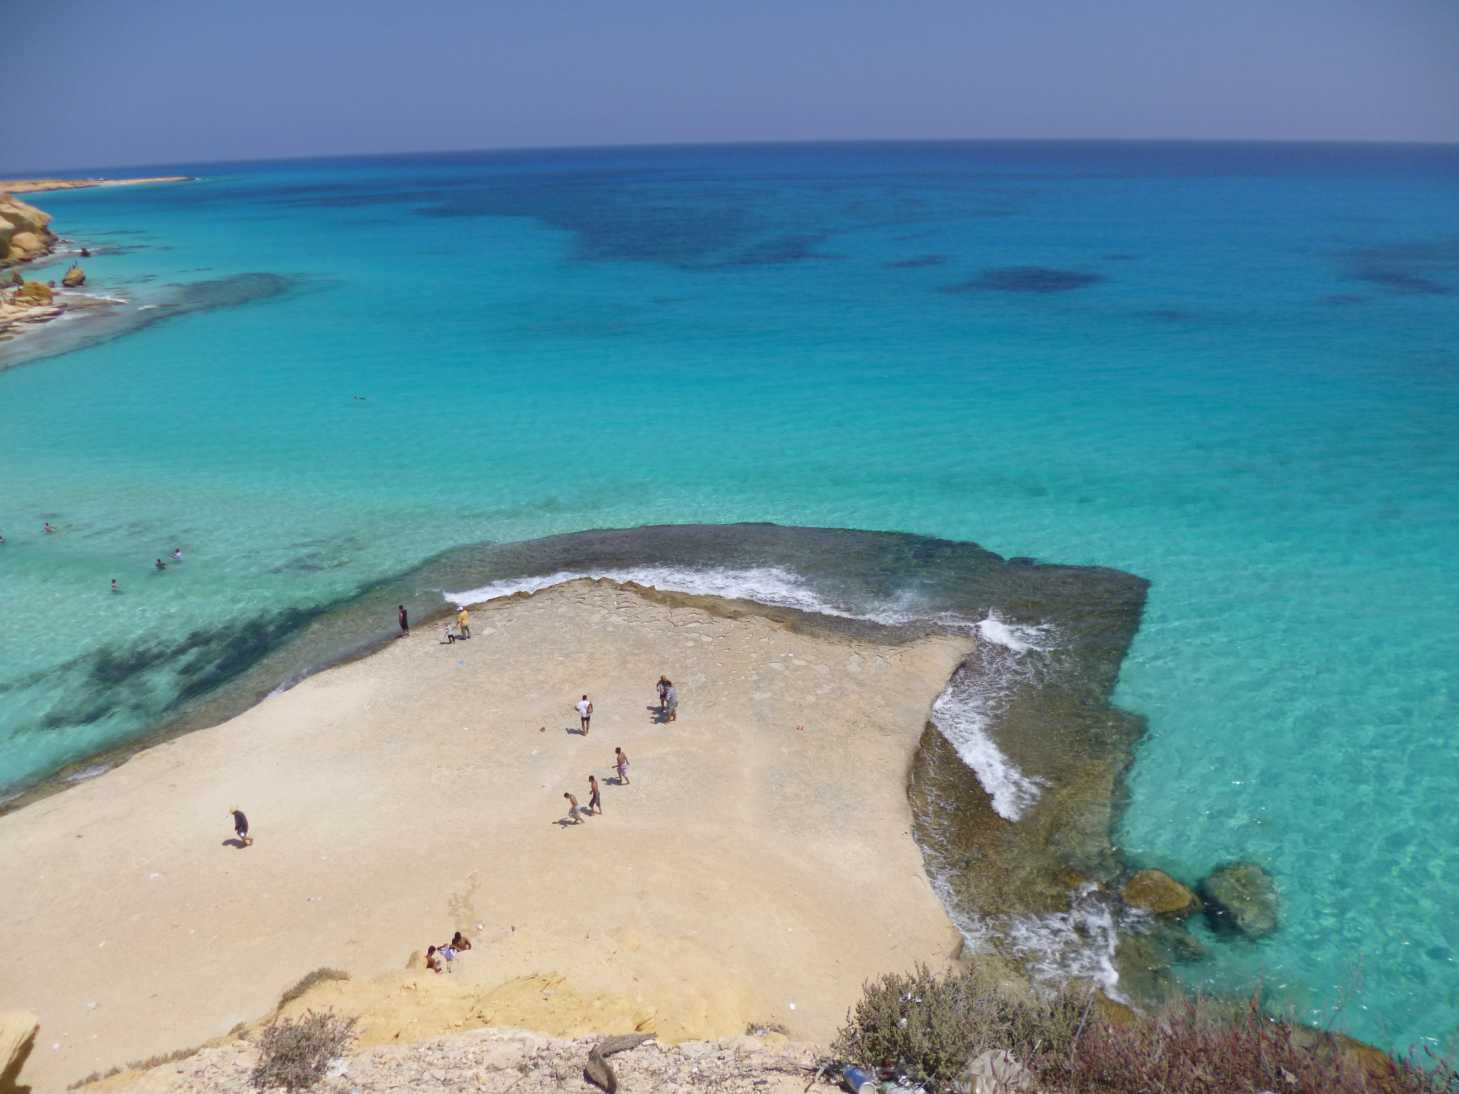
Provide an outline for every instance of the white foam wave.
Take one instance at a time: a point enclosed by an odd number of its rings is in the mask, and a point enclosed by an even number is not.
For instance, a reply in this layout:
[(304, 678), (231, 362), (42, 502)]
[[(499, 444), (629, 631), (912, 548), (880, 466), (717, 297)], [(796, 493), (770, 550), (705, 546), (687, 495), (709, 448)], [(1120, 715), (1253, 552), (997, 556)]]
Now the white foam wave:
[(147, 310), (151, 310), (155, 309), (159, 307), (159, 305), (153, 304), (140, 305), (136, 310), (140, 311)]
[(976, 624), (980, 636), (988, 641), (1005, 647), (1016, 652), (1026, 652), (1032, 650), (1042, 651), (1047, 649), (1047, 628), (1043, 626), (1009, 623), (1002, 620), (992, 611), (986, 618)]
[(1009, 821), (1018, 821), (1039, 798), (1041, 782), (1023, 773), (1000, 749), (988, 730), (994, 707), (1001, 695), (1003, 679), (983, 677), (972, 683), (961, 671), (933, 704), (932, 723), (954, 747), (960, 757), (973, 771), (990, 798), (995, 811)]
[(631, 582), (665, 591), (737, 599), (836, 617), (893, 625), (928, 622), (974, 629), (978, 624), (950, 613), (933, 614), (917, 612), (889, 604), (862, 608), (833, 602), (813, 589), (799, 574), (781, 567), (705, 568), (645, 566), (633, 568), (594, 568), (507, 579), (463, 591), (443, 593), (446, 600), (458, 606), (479, 603), (524, 592), (531, 593), (563, 583), (584, 578)]
[(1086, 884), (1075, 894), (1068, 912), (1015, 918), (1010, 921), (1005, 936), (1012, 951), (1024, 959), (1035, 980), (1048, 983), (1062, 983), (1072, 980), (1088, 980), (1099, 984), (1110, 997), (1123, 1002), (1123, 997), (1117, 989), (1119, 977), (1115, 962), (1118, 934), (1115, 916), (1110, 904), (1099, 895), (1096, 886)]

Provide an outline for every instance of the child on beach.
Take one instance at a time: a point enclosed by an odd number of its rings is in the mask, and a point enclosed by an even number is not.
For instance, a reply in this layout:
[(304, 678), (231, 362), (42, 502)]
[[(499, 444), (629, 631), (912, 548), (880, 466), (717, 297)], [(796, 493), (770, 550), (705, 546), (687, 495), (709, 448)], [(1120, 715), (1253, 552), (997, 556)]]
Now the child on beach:
[(670, 682), (666, 676), (661, 674), (656, 684), (659, 703), (659, 711), (661, 716), (665, 714), (668, 690), (670, 686)]
[(615, 752), (614, 765), (617, 772), (618, 780), (620, 785), (627, 785), (630, 781), (628, 777), (629, 762), (628, 758), (621, 748), (615, 746)]
[(564, 792), (564, 798), (569, 802), (569, 810), (567, 815), (572, 824), (581, 824), (581, 811), (577, 799), (569, 792)]
[(601, 814), (602, 810), (600, 792), (598, 782), (594, 775), (589, 775), (588, 780), (590, 791), (590, 799), (588, 805), (588, 810), (590, 814)]
[(234, 822), (235, 832), (241, 847), (247, 847), (252, 845), (254, 841), (249, 835), (249, 824), (246, 815), (240, 810), (235, 807), (229, 811)]
[(676, 687), (670, 682), (666, 690), (665, 702), (666, 708), (665, 721), (670, 722), (676, 721), (677, 717), (678, 697), (678, 692)]
[(586, 694), (583, 694), (581, 700), (574, 705), (580, 717), (580, 726), (582, 735), (588, 736), (590, 728), (590, 721), (593, 711), (593, 705)]

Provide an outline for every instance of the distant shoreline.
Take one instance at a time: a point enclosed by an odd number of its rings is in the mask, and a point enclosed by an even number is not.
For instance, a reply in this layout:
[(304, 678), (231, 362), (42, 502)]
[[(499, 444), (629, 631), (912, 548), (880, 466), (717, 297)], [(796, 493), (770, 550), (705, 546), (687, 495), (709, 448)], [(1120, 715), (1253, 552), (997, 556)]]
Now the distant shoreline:
[(196, 181), (194, 176), (171, 176), (139, 177), (114, 179), (106, 178), (64, 179), (51, 178), (0, 180), (0, 193), (18, 194), (105, 187), (131, 186)]

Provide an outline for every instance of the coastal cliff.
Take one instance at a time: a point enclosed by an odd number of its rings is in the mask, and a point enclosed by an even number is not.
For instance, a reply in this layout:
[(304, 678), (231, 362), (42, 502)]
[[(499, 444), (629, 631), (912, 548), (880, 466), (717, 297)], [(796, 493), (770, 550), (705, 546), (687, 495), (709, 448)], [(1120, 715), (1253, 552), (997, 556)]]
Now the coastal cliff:
[(50, 230), (51, 215), (5, 192), (0, 192), (0, 267), (12, 266), (29, 261), (52, 252), (58, 237)]

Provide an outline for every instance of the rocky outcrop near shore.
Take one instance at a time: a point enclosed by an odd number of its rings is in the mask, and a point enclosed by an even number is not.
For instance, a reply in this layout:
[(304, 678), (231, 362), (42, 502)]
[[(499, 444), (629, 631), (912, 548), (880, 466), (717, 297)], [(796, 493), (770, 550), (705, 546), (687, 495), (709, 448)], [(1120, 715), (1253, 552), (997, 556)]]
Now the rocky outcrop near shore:
[(30, 281), (11, 291), (0, 294), (0, 341), (4, 341), (30, 325), (46, 322), (61, 315), (65, 308), (55, 302), (53, 290), (46, 283)]
[(0, 267), (19, 264), (50, 253), (57, 241), (57, 237), (49, 228), (51, 218), (49, 214), (4, 192), (0, 192)]

